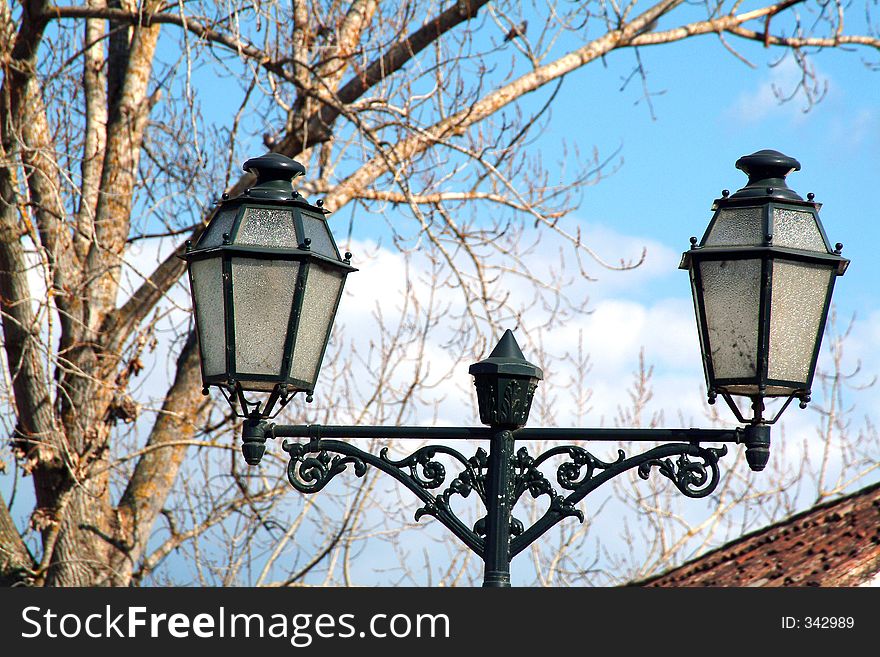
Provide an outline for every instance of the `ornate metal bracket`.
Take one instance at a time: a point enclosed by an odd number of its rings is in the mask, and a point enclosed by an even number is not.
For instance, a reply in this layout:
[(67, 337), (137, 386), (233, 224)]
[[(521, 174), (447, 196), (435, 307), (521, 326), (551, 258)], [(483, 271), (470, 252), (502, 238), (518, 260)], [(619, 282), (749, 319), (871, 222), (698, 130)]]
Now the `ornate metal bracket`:
[[(563, 455), (568, 459), (557, 467), (557, 481), (563, 489), (571, 491), (566, 497), (550, 491), (551, 503), (544, 515), (525, 531), (511, 541), (511, 558), (523, 550), (552, 527), (566, 517), (575, 515), (584, 520), (575, 505), (594, 490), (614, 477), (635, 468), (642, 479), (648, 479), (652, 469), (656, 468), (661, 474), (671, 480), (679, 491), (687, 497), (700, 498), (709, 495), (716, 489), (720, 479), (718, 460), (727, 453), (727, 446), (704, 448), (695, 443), (672, 443), (653, 448), (643, 453), (627, 458), (624, 450), (618, 450), (618, 459), (613, 462), (605, 462), (578, 446), (562, 446), (553, 448), (536, 458), (530, 472), (537, 468), (551, 457)], [(679, 457), (673, 461), (672, 456)]]
[[(583, 512), (575, 505), (588, 494), (613, 477), (635, 468), (642, 479), (648, 479), (653, 469), (671, 481), (683, 495), (693, 498), (705, 497), (715, 490), (720, 480), (718, 460), (727, 453), (727, 446), (704, 448), (694, 441), (662, 445), (628, 458), (622, 449), (614, 462), (605, 462), (578, 445), (567, 445), (554, 447), (533, 458), (525, 447), (518, 448), (513, 458), (513, 479), (507, 506), (511, 510), (527, 491), (535, 499), (546, 495), (550, 501), (545, 514), (527, 529), (514, 517), (510, 522), (509, 558), (515, 556), (561, 520), (573, 516), (584, 522)], [(340, 440), (314, 438), (306, 443), (283, 442), (283, 449), (289, 454), (288, 477), (293, 487), (304, 493), (316, 493), (351, 464), (355, 476), (365, 476), (368, 464), (392, 476), (416, 495), (425, 504), (414, 513), (417, 521), (426, 516), (434, 517), (479, 556), (484, 557), (486, 528), (484, 517), (471, 529), (453, 512), (451, 500), (455, 495), (467, 498), (474, 490), (488, 510), (487, 487), (490, 457), (481, 447), (470, 459), (451, 447), (439, 445), (426, 446), (399, 460), (390, 459), (386, 447), (377, 456)], [(436, 459), (444, 455), (458, 464), (462, 470), (439, 492), (447, 480), (446, 466)], [(556, 467), (555, 482), (567, 495), (559, 492), (545, 474), (549, 460), (560, 457), (566, 459)], [(405, 428), (393, 427), (385, 430), (397, 439), (421, 437), (401, 435)]]
[[(383, 448), (378, 456), (360, 449), (346, 442), (335, 440), (318, 439), (305, 443), (291, 443), (285, 440), (282, 447), (289, 455), (288, 478), (292, 486), (303, 493), (312, 493), (322, 490), (327, 483), (351, 464), (357, 477), (365, 476), (368, 464), (392, 476), (416, 495), (425, 504), (414, 513), (417, 521), (426, 515), (436, 518), (476, 554), (483, 556), (484, 540), (465, 525), (451, 509), (450, 498), (455, 495), (466, 497), (475, 489), (485, 504), (485, 450), (480, 450), (470, 460), (454, 449), (443, 446), (426, 446), (403, 459), (396, 461), (388, 457), (388, 448)], [(446, 455), (462, 464), (463, 470), (440, 495), (429, 492), (442, 486), (446, 480), (446, 468), (434, 458), (441, 454)]]

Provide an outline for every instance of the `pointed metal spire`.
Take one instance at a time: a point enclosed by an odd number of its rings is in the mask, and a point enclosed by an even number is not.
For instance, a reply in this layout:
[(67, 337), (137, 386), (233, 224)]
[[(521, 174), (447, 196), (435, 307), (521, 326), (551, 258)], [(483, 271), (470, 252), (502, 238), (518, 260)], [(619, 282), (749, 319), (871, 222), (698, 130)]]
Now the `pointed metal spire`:
[(511, 330), (507, 329), (488, 357), (481, 361), (470, 366), (469, 373), (473, 375), (494, 374), (508, 375), (533, 378), (543, 380), (543, 373), (541, 369), (526, 360)]

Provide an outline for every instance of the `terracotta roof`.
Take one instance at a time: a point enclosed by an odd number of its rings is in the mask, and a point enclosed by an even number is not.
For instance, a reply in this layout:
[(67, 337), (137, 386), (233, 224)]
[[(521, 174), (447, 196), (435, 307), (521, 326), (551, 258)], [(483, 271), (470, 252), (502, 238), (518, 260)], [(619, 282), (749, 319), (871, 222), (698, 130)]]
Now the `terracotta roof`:
[(848, 496), (826, 502), (768, 527), (744, 536), (670, 571), (632, 584), (636, 586), (663, 587), (817, 586), (836, 587), (857, 586), (880, 574), (880, 484), (875, 484)]

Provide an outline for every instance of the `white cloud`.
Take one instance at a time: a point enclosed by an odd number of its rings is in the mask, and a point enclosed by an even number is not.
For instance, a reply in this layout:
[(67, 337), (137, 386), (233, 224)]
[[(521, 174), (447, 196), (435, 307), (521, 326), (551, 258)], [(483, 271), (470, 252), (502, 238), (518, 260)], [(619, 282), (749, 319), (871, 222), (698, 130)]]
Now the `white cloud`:
[[(710, 426), (700, 354), (689, 287), (676, 268), (680, 254), (667, 246), (632, 236), (622, 235), (607, 227), (591, 226), (584, 231), (593, 244), (612, 245), (624, 252), (640, 252), (640, 244), (648, 243), (649, 257), (643, 268), (627, 273), (605, 272), (596, 283), (575, 278), (567, 291), (574, 297), (590, 297), (589, 313), (546, 330), (526, 330), (546, 319), (541, 311), (525, 313), (517, 337), (527, 358), (544, 367), (546, 379), (541, 382), (529, 426), (540, 426), (549, 420), (557, 426), (615, 426), (621, 408), (629, 404), (628, 393), (639, 370), (639, 354), (643, 350), (646, 367), (652, 367), (652, 397), (642, 416), (643, 423), (662, 413), (662, 426)], [(386, 308), (400, 308), (399, 292), (403, 289), (406, 267), (401, 255), (382, 249), (350, 281), (351, 296), (343, 301), (349, 329), (357, 316), (357, 333), (371, 335), (369, 313), (377, 303)], [(815, 385), (811, 409), (802, 411), (794, 401), (773, 431), (774, 443), (773, 457), (778, 467), (794, 467), (800, 460), (804, 444), (814, 465), (820, 461), (824, 447), (818, 428), (822, 419), (817, 411), (831, 402), (819, 384)], [(428, 424), (474, 424), (473, 390), (465, 359), (455, 362), (451, 375), (436, 383), (437, 405), (417, 415), (417, 422)], [(855, 321), (847, 341), (843, 367), (850, 372), (860, 361), (864, 374), (857, 382), (869, 381), (871, 372), (880, 372), (880, 358), (875, 347), (880, 340), (880, 310)], [(450, 352), (442, 346), (449, 333), (441, 328), (430, 337), (423, 356), (433, 372), (450, 371)], [(859, 391), (845, 390), (845, 403), (862, 409), (878, 406), (880, 395), (876, 387)], [(723, 426), (736, 426), (734, 415), (719, 400), (718, 417)], [(589, 356), (589, 369), (582, 372), (574, 358), (580, 343)], [(512, 297), (529, 292), (526, 284), (515, 278), (508, 287)], [(820, 368), (829, 371), (833, 364), (826, 345), (820, 360)], [(834, 449), (829, 473), (840, 467), (843, 452)], [(423, 275), (418, 258), (411, 260), (411, 279)], [(447, 299), (454, 306), (464, 301), (453, 289)], [(536, 261), (532, 273), (539, 272), (547, 263)], [(541, 400), (550, 416), (540, 417)], [(769, 415), (781, 402), (770, 402)], [(584, 408), (577, 407), (578, 399), (587, 400)], [(547, 354), (541, 361), (539, 344)], [(858, 410), (851, 419), (860, 423)]]
[(642, 236), (628, 235), (599, 224), (589, 224), (583, 228), (584, 243), (594, 248), (599, 256), (611, 265), (618, 266), (623, 262), (628, 263), (640, 262), (644, 253), (642, 264), (633, 269), (617, 272), (606, 269), (596, 263), (587, 262), (587, 273), (597, 280), (588, 286), (591, 298), (595, 298), (623, 293), (631, 295), (642, 286), (657, 282), (679, 279), (682, 284), (681, 290), (687, 290), (687, 279), (677, 268), (681, 258), (681, 252), (687, 248), (685, 243), (680, 250), (672, 249), (667, 245)]
[[(787, 55), (779, 63), (768, 70), (767, 74), (757, 87), (750, 91), (741, 93), (725, 113), (728, 118), (744, 124), (755, 124), (769, 118), (782, 118), (790, 121), (801, 122), (806, 120), (807, 114), (803, 111), (809, 105), (798, 87), (802, 80), (802, 70), (793, 57)], [(813, 68), (813, 72), (820, 81), (819, 85), (830, 84), (826, 75)]]

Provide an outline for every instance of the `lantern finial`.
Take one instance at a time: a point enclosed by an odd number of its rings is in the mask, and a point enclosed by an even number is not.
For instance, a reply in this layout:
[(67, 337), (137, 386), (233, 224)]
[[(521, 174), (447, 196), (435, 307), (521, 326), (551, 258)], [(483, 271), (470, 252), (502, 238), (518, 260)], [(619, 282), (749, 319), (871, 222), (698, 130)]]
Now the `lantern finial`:
[(292, 179), (305, 173), (305, 168), (302, 164), (283, 155), (276, 153), (268, 153), (259, 157), (248, 159), (243, 166), (244, 171), (253, 172), (257, 177), (256, 183), (246, 192), (248, 196), (260, 199), (281, 200), (290, 200), (293, 196)]
[(777, 151), (768, 149), (759, 151), (738, 159), (735, 166), (744, 172), (749, 177), (748, 184), (730, 197), (733, 198), (743, 198), (768, 196), (782, 199), (802, 201), (801, 197), (787, 186), (785, 179), (791, 172), (800, 170), (801, 166), (798, 161)]

